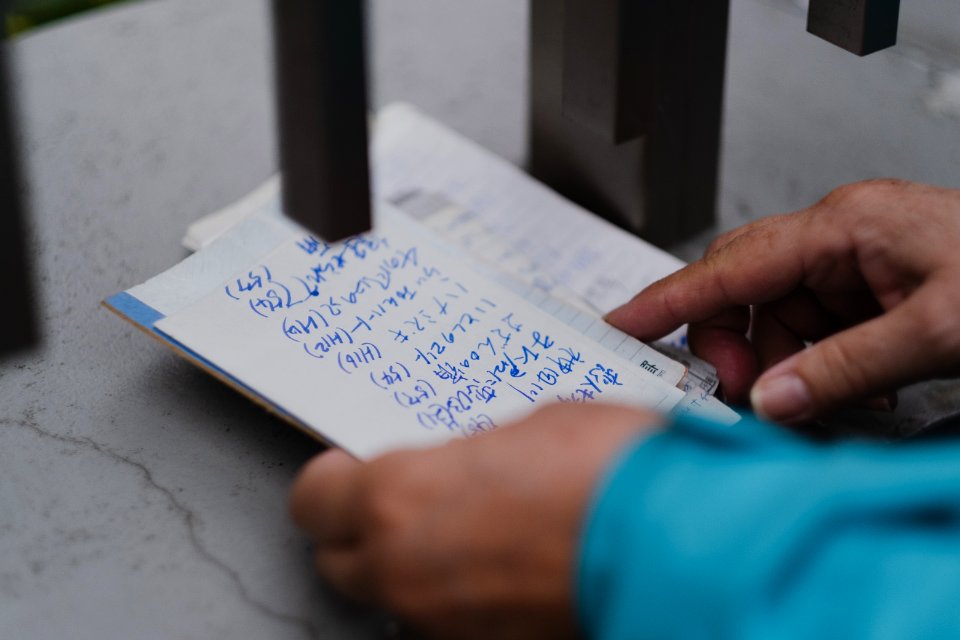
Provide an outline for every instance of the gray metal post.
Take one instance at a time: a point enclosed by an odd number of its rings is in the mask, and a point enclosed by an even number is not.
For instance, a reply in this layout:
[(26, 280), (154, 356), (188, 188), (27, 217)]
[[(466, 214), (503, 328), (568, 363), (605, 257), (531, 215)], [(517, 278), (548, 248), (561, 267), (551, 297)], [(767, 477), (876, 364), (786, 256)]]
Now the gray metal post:
[[(13, 110), (10, 102), (9, 79), (6, 66), (6, 44), (0, 40), (0, 272), (4, 280), (4, 297), (0, 315), (0, 354), (16, 350), (34, 344), (38, 338), (39, 332), (36, 326), (30, 274), (26, 252), (26, 242), (20, 193), (21, 182), (16, 160), (18, 156), (15, 146), (12, 122)], [(3, 16), (4, 3), (0, 3), (0, 17)]]
[(367, 132), (367, 100), (365, 54), (364, 2), (360, 0), (273, 0), (273, 9), (280, 155), (285, 213), (328, 241), (336, 241), (368, 230), (371, 224)]
[(529, 168), (533, 175), (584, 206), (661, 246), (682, 240), (710, 226), (715, 218), (722, 103), (727, 41), (728, 2), (720, 0), (531, 0), (531, 128)]
[(810, 0), (808, 14), (807, 31), (853, 53), (864, 56), (895, 45), (898, 28), (900, 0)]

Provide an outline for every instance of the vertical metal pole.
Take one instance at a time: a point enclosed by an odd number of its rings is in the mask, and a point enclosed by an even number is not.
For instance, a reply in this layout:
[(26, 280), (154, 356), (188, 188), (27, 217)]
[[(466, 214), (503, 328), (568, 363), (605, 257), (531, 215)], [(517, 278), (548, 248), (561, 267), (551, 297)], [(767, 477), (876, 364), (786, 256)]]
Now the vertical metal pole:
[(675, 243), (711, 226), (715, 216), (729, 6), (727, 0), (531, 0), (531, 129), (529, 167), (533, 175), (582, 205), (659, 245)]
[[(21, 183), (17, 165), (17, 151), (14, 144), (12, 121), (13, 109), (10, 101), (9, 78), (6, 66), (7, 44), (0, 40), (0, 270), (4, 283), (3, 303), (0, 307), (0, 354), (16, 350), (34, 344), (38, 338), (31, 292), (31, 281), (26, 252), (26, 242), (23, 223), (20, 190)], [(0, 19), (4, 16), (4, 5), (0, 2)]]
[(562, 111), (564, 117), (591, 129), (611, 143), (618, 144), (637, 138), (650, 131), (654, 116), (653, 110), (656, 70), (655, 17), (651, 2), (623, 0), (564, 0), (562, 70)]
[(364, 9), (362, 0), (273, 0), (273, 9), (280, 153), (283, 187), (283, 201), (286, 214), (327, 240), (334, 241), (369, 230), (371, 224), (368, 155)]

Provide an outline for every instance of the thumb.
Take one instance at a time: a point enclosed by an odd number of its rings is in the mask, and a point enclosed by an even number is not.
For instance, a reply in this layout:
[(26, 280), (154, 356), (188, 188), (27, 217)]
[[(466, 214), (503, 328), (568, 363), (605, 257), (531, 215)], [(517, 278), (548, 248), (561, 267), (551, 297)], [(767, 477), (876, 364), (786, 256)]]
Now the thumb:
[(943, 331), (944, 325), (953, 323), (953, 312), (940, 292), (930, 292), (929, 287), (918, 291), (906, 301), (883, 315), (827, 338), (777, 364), (759, 378), (751, 391), (751, 404), (758, 415), (771, 420), (790, 423), (802, 422), (857, 399), (887, 392), (914, 381), (940, 373), (956, 361), (956, 351), (945, 339), (957, 333), (956, 329)]

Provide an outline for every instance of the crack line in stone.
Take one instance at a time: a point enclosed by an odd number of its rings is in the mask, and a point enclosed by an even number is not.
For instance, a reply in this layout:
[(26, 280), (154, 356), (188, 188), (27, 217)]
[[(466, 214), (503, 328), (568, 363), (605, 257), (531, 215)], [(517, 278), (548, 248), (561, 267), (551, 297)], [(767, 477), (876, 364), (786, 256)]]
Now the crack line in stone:
[(287, 624), (295, 625), (307, 633), (310, 638), (318, 637), (318, 631), (311, 621), (278, 611), (269, 605), (254, 598), (243, 582), (238, 572), (213, 554), (201, 541), (196, 530), (196, 519), (193, 511), (179, 502), (172, 491), (156, 482), (152, 473), (144, 464), (131, 459), (87, 437), (75, 437), (49, 432), (30, 420), (14, 420), (0, 417), (0, 425), (10, 425), (23, 427), (31, 430), (42, 437), (48, 438), (61, 442), (91, 449), (121, 464), (132, 466), (140, 472), (147, 484), (164, 495), (173, 508), (181, 514), (187, 529), (188, 537), (196, 553), (206, 561), (226, 574), (243, 600), (265, 615)]

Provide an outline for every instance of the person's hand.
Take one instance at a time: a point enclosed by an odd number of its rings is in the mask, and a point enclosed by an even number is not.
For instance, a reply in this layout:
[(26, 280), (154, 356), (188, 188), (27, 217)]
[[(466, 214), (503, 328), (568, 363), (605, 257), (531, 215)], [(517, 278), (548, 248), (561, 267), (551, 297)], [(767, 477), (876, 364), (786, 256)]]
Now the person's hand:
[(573, 607), (574, 566), (584, 513), (599, 477), (616, 452), (639, 433), (661, 421), (657, 414), (619, 407), (599, 405), (556, 405), (539, 411), (519, 423), (467, 440), (459, 440), (434, 449), (392, 453), (363, 464), (336, 450), (321, 454), (304, 467), (291, 493), (291, 510), (296, 523), (316, 541), (316, 563), (321, 573), (337, 588), (359, 600), (384, 605), (427, 634), (445, 638), (559, 638), (579, 635)]
[(606, 317), (610, 323), (641, 339), (653, 340), (688, 322), (691, 350), (716, 365), (727, 399), (738, 403), (749, 398), (759, 414), (785, 422), (801, 422), (858, 399), (881, 398), (907, 383), (956, 372), (960, 363), (960, 191), (883, 179), (843, 186), (811, 208), (792, 214), (763, 219), (717, 238), (701, 260), (654, 284)]

